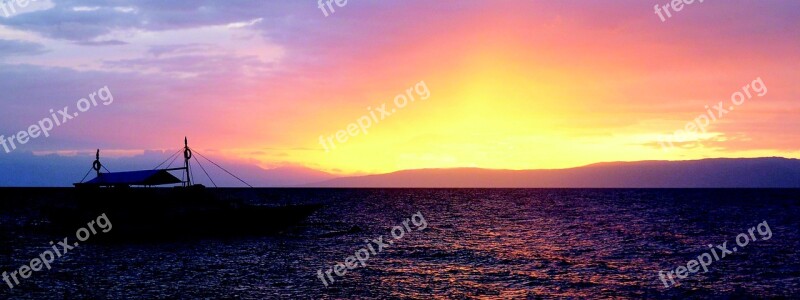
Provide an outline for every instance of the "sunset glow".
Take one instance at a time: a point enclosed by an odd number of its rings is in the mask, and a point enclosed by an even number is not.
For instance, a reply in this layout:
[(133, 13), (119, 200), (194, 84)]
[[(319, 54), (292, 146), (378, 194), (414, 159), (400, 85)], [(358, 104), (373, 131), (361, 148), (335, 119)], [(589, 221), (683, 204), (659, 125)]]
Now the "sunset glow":
[[(351, 3), (325, 18), (314, 4), (285, 1), (266, 12), (255, 11), (233, 18), (221, 13), (179, 24), (165, 18), (143, 25), (124, 25), (108, 31), (92, 32), (88, 23), (77, 26), (72, 33), (40, 30), (34, 24), (54, 12), (75, 16), (88, 11), (55, 5), (0, 20), (0, 32), (8, 42), (25, 46), (17, 53), (0, 57), (4, 64), (3, 99), (13, 112), (0, 122), (4, 134), (15, 132), (40, 119), (50, 109), (70, 105), (92, 90), (108, 84), (117, 102), (55, 131), (52, 137), (26, 144), (23, 151), (88, 151), (100, 147), (121, 152), (176, 148), (185, 134), (195, 145), (235, 160), (253, 161), (265, 168), (292, 165), (338, 174), (382, 173), (405, 169), (465, 167), (512, 169), (565, 168), (606, 161), (679, 160), (715, 157), (799, 156), (797, 138), (800, 88), (789, 78), (797, 78), (800, 66), (797, 18), (798, 3), (752, 2), (734, 7), (718, 1), (692, 6), (663, 23), (653, 13), (651, 3), (633, 1), (622, 3), (563, 1), (553, 3), (461, 1), (454, 3), (407, 1), (400, 3)], [(723, 101), (759, 76), (770, 91), (765, 96), (750, 99), (739, 108), (668, 152), (661, 148), (659, 139), (676, 131), (707, 110), (703, 107)], [(369, 129), (369, 134), (355, 136), (326, 153), (318, 138), (335, 134), (366, 113), (423, 79), (431, 92), (429, 100), (415, 101)], [(131, 20), (148, 19), (148, 6), (131, 9), (108, 8), (109, 17)], [(199, 11), (224, 11), (228, 7), (193, 7)], [(774, 26), (763, 27), (767, 15)]]

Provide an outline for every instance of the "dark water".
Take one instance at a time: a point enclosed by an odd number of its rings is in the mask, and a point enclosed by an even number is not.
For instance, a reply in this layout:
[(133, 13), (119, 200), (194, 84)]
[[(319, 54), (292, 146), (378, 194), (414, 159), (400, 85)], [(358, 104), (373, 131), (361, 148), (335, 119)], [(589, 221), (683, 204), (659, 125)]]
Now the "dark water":
[[(295, 299), (465, 299), (480, 298), (515, 299), (538, 298), (685, 298), (794, 297), (800, 293), (800, 235), (799, 230), (800, 190), (693, 190), (469, 189), (372, 189), (356, 190), (300, 189), (265, 189), (247, 192), (265, 195), (271, 203), (326, 203), (326, 207), (296, 229), (277, 236), (187, 241), (170, 243), (109, 245), (87, 242), (53, 263), (52, 270), (36, 272), (12, 290), (0, 281), (0, 298), (28, 299), (69, 298), (127, 299), (194, 298)], [(0, 201), (3, 217), (0, 252), (0, 270), (10, 272), (50, 248), (49, 241), (64, 238), (40, 233), (38, 210), (50, 202), (53, 192), (29, 191)], [(670, 271), (709, 251), (708, 244), (726, 244), (729, 249), (736, 246), (735, 237), (766, 220), (772, 235), (768, 240), (755, 229), (756, 240), (708, 266), (709, 272), (698, 271), (667, 289), (657, 275), (659, 270)], [(365, 247), (365, 240), (380, 237), (394, 244), (369, 258), (365, 266), (351, 270), (326, 287), (316, 275)], [(403, 238), (392, 240), (391, 229), (420, 211), (428, 227), (420, 231), (412, 221)]]

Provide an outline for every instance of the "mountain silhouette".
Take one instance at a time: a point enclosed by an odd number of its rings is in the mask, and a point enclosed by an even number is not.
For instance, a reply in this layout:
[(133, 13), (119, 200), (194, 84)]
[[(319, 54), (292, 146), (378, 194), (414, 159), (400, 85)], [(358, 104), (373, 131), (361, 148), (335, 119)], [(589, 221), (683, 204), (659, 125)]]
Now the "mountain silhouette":
[(386, 174), (338, 178), (308, 185), (316, 187), (415, 187), (424, 188), (441, 187), (464, 188), (469, 187), (482, 188), (800, 188), (800, 160), (775, 157), (766, 158), (720, 158), (684, 161), (650, 161), (599, 163), (576, 168), (545, 170), (505, 170), (470, 168), (405, 170)]

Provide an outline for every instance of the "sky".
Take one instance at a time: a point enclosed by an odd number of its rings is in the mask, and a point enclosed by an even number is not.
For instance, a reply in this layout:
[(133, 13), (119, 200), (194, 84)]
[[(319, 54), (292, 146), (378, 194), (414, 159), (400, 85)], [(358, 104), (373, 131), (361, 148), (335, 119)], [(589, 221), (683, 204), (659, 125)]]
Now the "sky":
[[(407, 169), (469, 167), (505, 169), (556, 169), (610, 161), (685, 160), (715, 157), (754, 157), (775, 156), (800, 158), (800, 85), (800, 1), (694, 1), (662, 20), (653, 7), (667, 5), (670, 1), (432, 1), (410, 0), (384, 1), (348, 0), (345, 5), (319, 8), (317, 1), (37, 0), (22, 8), (16, 3), (16, 12), (6, 14), (0, 7), (0, 135), (14, 136), (47, 118), (67, 121), (6, 153), (0, 147), (0, 158), (47, 164), (53, 156), (91, 160), (95, 148), (112, 157), (140, 156), (160, 150), (165, 159), (188, 136), (191, 147), (224, 160), (249, 163), (263, 168), (302, 167), (339, 175), (383, 173)], [(69, 119), (58, 113), (67, 106)], [(102, 98), (90, 105), (92, 93)]]

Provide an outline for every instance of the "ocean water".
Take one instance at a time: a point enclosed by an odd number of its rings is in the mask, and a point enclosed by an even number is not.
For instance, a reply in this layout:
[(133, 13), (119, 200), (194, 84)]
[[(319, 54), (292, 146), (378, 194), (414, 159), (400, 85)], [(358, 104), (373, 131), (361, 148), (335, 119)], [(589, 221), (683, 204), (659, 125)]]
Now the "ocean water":
[[(23, 299), (78, 298), (113, 299), (233, 298), (250, 299), (479, 299), (598, 298), (685, 298), (796, 297), (800, 292), (800, 190), (734, 189), (721, 190), (601, 189), (260, 189), (221, 191), (260, 196), (264, 204), (319, 203), (326, 205), (306, 221), (279, 235), (150, 243), (93, 244), (90, 239), (54, 262), (50, 271), (35, 272), (12, 289), (0, 281), (0, 298)], [(64, 238), (44, 233), (41, 209), (58, 201), (58, 190), (29, 190), (10, 193), (0, 201), (0, 239), (0, 271), (13, 271), (51, 247), (48, 242)], [(749, 243), (702, 269), (666, 288), (657, 271), (670, 271), (709, 251), (708, 244), (736, 247), (736, 236), (744, 232)], [(376, 245), (368, 260), (325, 285), (317, 275), (336, 265), (380, 236), (393, 243), (378, 253)], [(398, 225), (405, 234), (396, 240), (392, 235), (393, 228)]]

